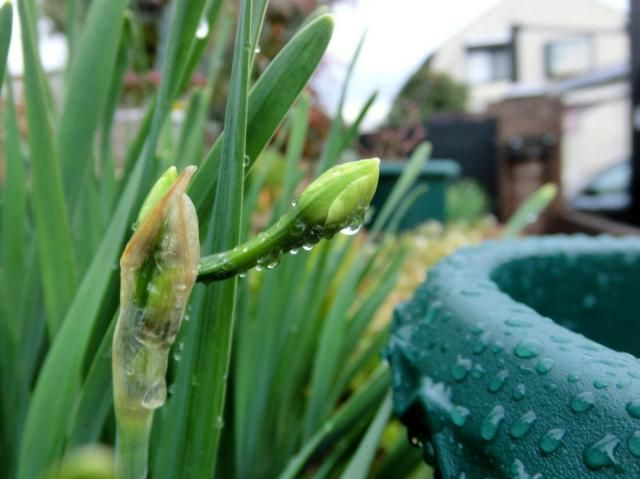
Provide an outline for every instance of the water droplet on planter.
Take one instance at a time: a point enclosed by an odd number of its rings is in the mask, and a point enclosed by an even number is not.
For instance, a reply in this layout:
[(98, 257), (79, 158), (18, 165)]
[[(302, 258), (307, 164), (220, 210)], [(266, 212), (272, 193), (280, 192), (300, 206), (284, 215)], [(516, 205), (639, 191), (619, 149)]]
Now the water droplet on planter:
[(456, 362), (451, 369), (451, 373), (454, 379), (459, 382), (464, 380), (467, 376), (472, 367), (472, 361), (466, 358), (458, 356)]
[(152, 410), (161, 407), (164, 403), (166, 399), (166, 384), (163, 378), (154, 382), (150, 388), (146, 391), (141, 402), (142, 407)]
[(480, 433), (482, 438), (487, 441), (490, 441), (494, 439), (503, 420), (505, 416), (505, 411), (503, 406), (497, 404), (492, 410), (484, 419), (481, 425)]
[(605, 389), (608, 387), (609, 383), (608, 381), (601, 379), (595, 379), (593, 382), (593, 384), (594, 388), (599, 389)]
[(530, 410), (521, 416), (512, 426), (510, 430), (511, 436), (517, 439), (522, 437), (527, 434), (530, 430), (537, 417), (534, 411)]
[(630, 416), (636, 419), (640, 419), (640, 399), (635, 399), (631, 401), (625, 406), (627, 411)]
[(554, 360), (551, 358), (543, 358), (543, 359), (539, 361), (537, 365), (536, 370), (538, 373), (543, 375), (548, 373), (550, 371), (554, 364)]
[(521, 328), (525, 328), (533, 326), (532, 322), (528, 320), (524, 319), (514, 318), (509, 319), (505, 320), (505, 324), (512, 327)]
[(618, 464), (615, 456), (615, 451), (620, 442), (620, 441), (614, 434), (607, 433), (603, 438), (586, 449), (584, 455), (584, 461), (588, 468), (595, 470), (610, 466), (615, 466)]
[(524, 339), (514, 348), (514, 352), (516, 356), (522, 359), (529, 359), (538, 356), (542, 347), (541, 343), (539, 341), (532, 339)]
[(527, 472), (523, 462), (517, 458), (511, 466), (511, 472), (510, 477), (513, 479), (543, 479), (542, 474), (536, 474), (532, 476)]
[(562, 440), (566, 432), (562, 429), (556, 428), (558, 429), (552, 429), (546, 432), (539, 442), (539, 446), (543, 454), (546, 455), (552, 454), (555, 451), (562, 445)]
[(591, 409), (595, 403), (595, 399), (593, 393), (587, 391), (577, 394), (572, 400), (570, 405), (572, 410), (576, 413), (582, 413), (587, 411)]
[(629, 450), (634, 456), (639, 457), (640, 457), (640, 431), (636, 430), (629, 438), (627, 443)]
[(514, 400), (519, 401), (523, 399), (526, 395), (526, 386), (523, 384), (518, 384), (514, 390), (512, 396)]
[(488, 388), (489, 392), (495, 393), (501, 390), (504, 386), (505, 382), (509, 375), (509, 370), (502, 370), (493, 377), (489, 383)]
[(470, 410), (462, 406), (456, 406), (451, 410), (450, 415), (451, 419), (455, 425), (459, 426), (463, 426), (470, 414)]

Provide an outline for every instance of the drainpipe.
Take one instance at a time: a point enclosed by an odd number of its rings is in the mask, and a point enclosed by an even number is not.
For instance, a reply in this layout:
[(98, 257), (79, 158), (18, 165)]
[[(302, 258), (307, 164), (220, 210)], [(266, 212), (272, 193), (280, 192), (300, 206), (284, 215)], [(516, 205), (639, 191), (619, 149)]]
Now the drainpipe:
[(522, 27), (517, 24), (511, 25), (511, 43), (510, 47), (511, 53), (511, 81), (516, 84), (519, 80), (519, 76), (518, 71), (519, 67), (518, 58), (518, 42)]
[(636, 0), (630, 0), (630, 28), (631, 72), (632, 108), (632, 163), (631, 196), (632, 200), (631, 213), (631, 221), (635, 224), (640, 224), (640, 1)]

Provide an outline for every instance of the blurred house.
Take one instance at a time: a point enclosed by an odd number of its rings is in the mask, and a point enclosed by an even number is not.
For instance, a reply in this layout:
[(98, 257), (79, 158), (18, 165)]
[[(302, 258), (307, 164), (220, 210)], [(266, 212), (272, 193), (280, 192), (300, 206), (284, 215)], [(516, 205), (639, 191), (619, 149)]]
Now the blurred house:
[(490, 104), (504, 99), (538, 96), (552, 96), (560, 98), (563, 105), (562, 177), (565, 195), (571, 197), (588, 184), (593, 176), (611, 165), (629, 159), (631, 145), (629, 123), (631, 104), (628, 80), (629, 42), (627, 28), (628, 17), (624, 12), (612, 9), (596, 0), (505, 0), (445, 43), (433, 56), (430, 64), (434, 70), (445, 72), (469, 85), (469, 110), (483, 113)]

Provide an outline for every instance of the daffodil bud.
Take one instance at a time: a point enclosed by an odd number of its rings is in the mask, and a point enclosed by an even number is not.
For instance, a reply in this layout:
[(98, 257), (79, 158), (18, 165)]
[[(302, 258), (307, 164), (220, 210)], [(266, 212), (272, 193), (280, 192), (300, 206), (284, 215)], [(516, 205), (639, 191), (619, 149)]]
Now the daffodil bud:
[[(166, 398), (166, 374), (169, 351), (181, 324), (192, 288), (196, 279), (200, 252), (198, 226), (196, 211), (185, 191), (195, 171), (195, 167), (189, 167), (178, 177), (174, 168), (167, 171), (156, 184), (145, 201), (140, 213), (136, 229), (121, 258), (120, 310), (113, 338), (113, 360), (114, 400), (119, 433), (128, 428), (148, 433), (153, 410), (161, 406)], [(124, 440), (132, 435), (123, 434)]]
[(357, 232), (364, 221), (365, 212), (376, 190), (379, 174), (379, 160), (375, 158), (342, 164), (330, 169), (315, 180), (305, 189), (291, 210), (282, 217), (271, 227), (254, 238), (229, 251), (212, 255), (202, 259), (200, 263), (199, 280), (210, 281), (228, 278), (254, 267), (271, 269), (276, 265), (284, 252), (296, 250), (301, 247), (309, 249), (320, 240), (330, 238), (340, 231), (346, 234), (353, 234)]
[(363, 222), (365, 211), (372, 199), (377, 187), (379, 175), (379, 159), (374, 158), (360, 161), (346, 163), (330, 169), (315, 180), (303, 191), (296, 206), (298, 212), (296, 219), (306, 224), (335, 231), (350, 227)]

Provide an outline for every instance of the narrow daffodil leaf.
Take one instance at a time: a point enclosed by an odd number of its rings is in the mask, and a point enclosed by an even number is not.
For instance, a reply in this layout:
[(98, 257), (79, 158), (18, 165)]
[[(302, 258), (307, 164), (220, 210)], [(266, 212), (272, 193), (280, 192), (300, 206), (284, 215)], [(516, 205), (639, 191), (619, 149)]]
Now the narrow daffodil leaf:
[(330, 169), (320, 176), (303, 191), (295, 206), (271, 227), (254, 238), (226, 252), (215, 254), (201, 259), (198, 280), (207, 281), (224, 279), (243, 272), (255, 266), (268, 268), (277, 263), (283, 253), (303, 247), (310, 247), (322, 239), (332, 238), (339, 231), (354, 234), (364, 222), (364, 215), (377, 187), (379, 172), (379, 159), (374, 158), (343, 164)]
[(11, 37), (13, 8), (11, 2), (4, 0), (0, 6), (0, 86), (3, 84), (4, 76), (6, 69), (9, 47)]
[(526, 226), (536, 221), (540, 214), (546, 209), (556, 196), (557, 192), (557, 187), (551, 183), (547, 183), (530, 195), (511, 217), (505, 226), (503, 232), (503, 236), (507, 238), (516, 236), (522, 232)]

